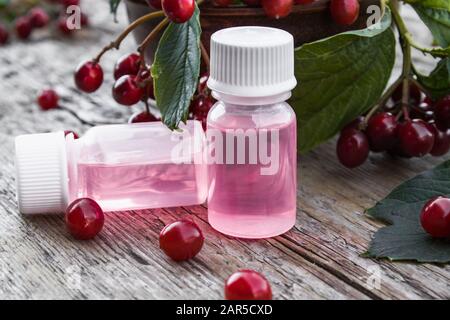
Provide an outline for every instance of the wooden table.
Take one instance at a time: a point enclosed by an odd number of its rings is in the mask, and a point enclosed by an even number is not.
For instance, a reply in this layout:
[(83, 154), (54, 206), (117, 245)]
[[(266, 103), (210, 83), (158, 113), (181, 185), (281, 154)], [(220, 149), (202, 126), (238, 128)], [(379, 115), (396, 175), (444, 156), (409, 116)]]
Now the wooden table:
[[(111, 69), (118, 56), (134, 47), (132, 39), (126, 42), (122, 51), (109, 54), (103, 64), (107, 75), (103, 89), (95, 95), (84, 95), (74, 89), (72, 75), (74, 67), (81, 59), (91, 57), (125, 25), (125, 15), (122, 8), (119, 15), (120, 24), (113, 24), (106, 2), (89, 1), (91, 20), (95, 28), (82, 33), (74, 39), (64, 40), (54, 35), (38, 34), (28, 43), (15, 42), (0, 51), (0, 299), (67, 299), (71, 298), (110, 299), (128, 298), (149, 299), (217, 299), (223, 297), (223, 283), (228, 276), (239, 269), (248, 268), (262, 272), (271, 281), (275, 299), (377, 299), (450, 298), (450, 266), (444, 267), (429, 264), (395, 263), (359, 257), (367, 248), (373, 232), (383, 225), (364, 215), (364, 210), (389, 193), (392, 188), (421, 171), (430, 168), (443, 159), (428, 158), (409, 160), (392, 159), (382, 155), (372, 155), (366, 165), (354, 170), (346, 170), (336, 161), (334, 141), (325, 144), (309, 154), (298, 158), (299, 176), (297, 226), (282, 237), (258, 241), (245, 241), (228, 238), (216, 232), (208, 225), (205, 207), (175, 208), (108, 214), (103, 232), (94, 241), (76, 242), (66, 233), (63, 216), (42, 216), (31, 218), (21, 216), (16, 209), (13, 160), (13, 137), (19, 134), (44, 132), (71, 128), (81, 133), (90, 128), (63, 110), (41, 112), (35, 102), (37, 92), (46, 87), (55, 87), (62, 97), (62, 104), (90, 121), (124, 122), (133, 111), (115, 104), (110, 94), (112, 83)], [(194, 260), (183, 263), (173, 263), (158, 249), (158, 234), (165, 224), (186, 216), (194, 219), (204, 231), (206, 238), (205, 247)], [(430, 39), (409, 9), (404, 11), (414, 31), (421, 30), (420, 36), (429, 43)], [(431, 64), (418, 55), (422, 68), (430, 70)], [(380, 283), (372, 281), (379, 275)]]

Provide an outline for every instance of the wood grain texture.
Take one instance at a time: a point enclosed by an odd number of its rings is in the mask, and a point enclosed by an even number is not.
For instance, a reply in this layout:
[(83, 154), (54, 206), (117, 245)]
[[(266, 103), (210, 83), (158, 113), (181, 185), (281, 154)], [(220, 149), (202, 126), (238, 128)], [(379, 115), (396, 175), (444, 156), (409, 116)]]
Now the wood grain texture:
[[(206, 207), (200, 206), (108, 214), (104, 230), (95, 240), (87, 242), (75, 241), (67, 234), (62, 216), (51, 216), (27, 218), (20, 215), (16, 209), (13, 163), (13, 139), (17, 134), (44, 132), (70, 128), (81, 133), (89, 129), (65, 110), (41, 112), (35, 104), (36, 92), (46, 87), (55, 87), (62, 96), (62, 104), (90, 121), (125, 122), (133, 110), (118, 106), (109, 94), (112, 83), (111, 68), (120, 54), (134, 49), (133, 40), (126, 41), (121, 52), (113, 52), (105, 56), (106, 82), (99, 92), (88, 97), (73, 88), (72, 70), (81, 59), (91, 57), (123, 27), (125, 20), (122, 7), (119, 24), (113, 24), (106, 2), (90, 2), (89, 10), (95, 29), (83, 32), (72, 40), (63, 40), (54, 35), (36, 34), (30, 43), (16, 42), (0, 50), (0, 299), (123, 299), (215, 299), (222, 298), (223, 282), (233, 272), (242, 268), (251, 268), (264, 273), (272, 283), (275, 299), (363, 299), (450, 298), (450, 268), (427, 264), (393, 263), (362, 258), (373, 233), (381, 224), (364, 215), (364, 210), (389, 193), (392, 188), (421, 171), (432, 167), (443, 159), (428, 158), (409, 160), (400, 160), (373, 154), (366, 166), (353, 170), (344, 169), (336, 160), (334, 141), (324, 144), (308, 155), (299, 157), (298, 217), (296, 227), (281, 237), (258, 241), (237, 240), (220, 235), (207, 224)], [(180, 264), (171, 261), (158, 249), (158, 234), (164, 225), (181, 217), (188, 217), (199, 224), (206, 236), (205, 247), (194, 260)], [(404, 10), (413, 31), (419, 31), (424, 42), (429, 38), (410, 11)], [(374, 269), (381, 273), (381, 287), (373, 289), (366, 284)], [(429, 60), (416, 56), (422, 70), (428, 70), (432, 67)]]

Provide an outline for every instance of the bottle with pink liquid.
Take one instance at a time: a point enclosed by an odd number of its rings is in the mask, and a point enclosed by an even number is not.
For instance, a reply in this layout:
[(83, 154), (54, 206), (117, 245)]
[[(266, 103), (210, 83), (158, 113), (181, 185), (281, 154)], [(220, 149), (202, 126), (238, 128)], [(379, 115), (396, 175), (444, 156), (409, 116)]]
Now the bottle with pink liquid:
[(239, 27), (226, 29), (216, 32), (211, 39), (211, 67), (208, 85), (214, 97), (219, 101), (210, 111), (207, 119), (209, 192), (208, 197), (208, 218), (211, 225), (217, 230), (225, 234), (242, 238), (264, 238), (276, 236), (286, 232), (294, 226), (296, 218), (296, 119), (294, 111), (285, 101), (290, 98), (292, 89), (297, 85), (294, 73), (294, 45), (292, 35), (282, 30), (262, 27)]
[(203, 203), (207, 196), (207, 181), (205, 164), (201, 160), (204, 150), (204, 133), (201, 123), (197, 121), (189, 121), (178, 131), (171, 131), (160, 122), (148, 123), (100, 126), (90, 129), (81, 139), (75, 139), (72, 133), (65, 137), (64, 132), (24, 135), (16, 138), (16, 159), (18, 203), (20, 211), (25, 214), (52, 213), (63, 212), (69, 203), (78, 198), (90, 198), (98, 202), (104, 211), (116, 211), (194, 205)]

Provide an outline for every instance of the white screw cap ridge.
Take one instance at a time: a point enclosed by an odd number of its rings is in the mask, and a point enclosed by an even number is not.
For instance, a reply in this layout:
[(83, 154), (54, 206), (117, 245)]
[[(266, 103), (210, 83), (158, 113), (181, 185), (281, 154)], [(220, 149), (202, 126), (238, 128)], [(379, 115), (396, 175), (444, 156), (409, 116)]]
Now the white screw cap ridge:
[(220, 30), (211, 36), (211, 56), (210, 75), (207, 86), (213, 91), (233, 96), (246, 97), (265, 97), (277, 95), (291, 91), (297, 84), (294, 73), (294, 40), (291, 34), (283, 30), (265, 27), (237, 27)]
[(16, 161), (16, 173), (17, 199), (19, 211), (24, 214), (60, 213), (64, 211), (67, 205), (68, 191), (68, 169), (64, 131), (55, 133), (33, 134), (18, 136), (15, 141)]

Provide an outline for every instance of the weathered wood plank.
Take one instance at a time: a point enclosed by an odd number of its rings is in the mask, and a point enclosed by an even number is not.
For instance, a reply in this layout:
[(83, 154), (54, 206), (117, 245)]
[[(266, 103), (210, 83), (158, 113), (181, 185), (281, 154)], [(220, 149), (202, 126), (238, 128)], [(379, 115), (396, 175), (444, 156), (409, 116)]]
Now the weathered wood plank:
[[(207, 224), (206, 208), (201, 206), (108, 214), (104, 231), (97, 239), (87, 242), (73, 241), (65, 230), (63, 218), (59, 216), (24, 218), (16, 210), (13, 168), (13, 137), (19, 134), (67, 129), (73, 129), (81, 133), (89, 129), (65, 110), (46, 112), (39, 111), (34, 101), (38, 91), (47, 86), (55, 87), (62, 97), (62, 104), (90, 121), (125, 121), (133, 110), (116, 105), (109, 92), (113, 82), (111, 72), (114, 62), (121, 53), (115, 52), (106, 56), (103, 64), (107, 75), (104, 87), (97, 93), (89, 96), (81, 94), (72, 87), (72, 70), (79, 60), (93, 56), (102, 44), (108, 42), (125, 24), (124, 14), (119, 14), (122, 22), (117, 25), (112, 22), (105, 1), (89, 5), (95, 29), (84, 32), (75, 39), (65, 41), (45, 34), (37, 35), (31, 43), (16, 43), (0, 51), (0, 298), (12, 299), (23, 298), (93, 298), (102, 299), (141, 298), (172, 299), (221, 298), (224, 278), (238, 269), (251, 268), (263, 272), (273, 284), (275, 298), (286, 299), (450, 298), (450, 267), (373, 261), (359, 256), (366, 249), (371, 236), (381, 224), (363, 215), (363, 211), (385, 195), (400, 182), (436, 164), (438, 160), (429, 157), (411, 160), (394, 160), (381, 155), (372, 155), (368, 164), (356, 170), (348, 170), (338, 165), (334, 151), (334, 142), (327, 143), (306, 156), (299, 156), (298, 218), (296, 227), (284, 236), (273, 239), (257, 241), (237, 240), (220, 235)], [(205, 246), (199, 256), (189, 262), (178, 264), (169, 260), (158, 248), (158, 234), (164, 225), (181, 217), (188, 217), (197, 222), (204, 231), (206, 238)], [(373, 289), (366, 285), (375, 265), (381, 272), (381, 287)], [(410, 10), (405, 12), (413, 29), (421, 30)], [(420, 56), (416, 56), (423, 70), (430, 70), (432, 64)], [(122, 53), (133, 50), (133, 41), (126, 41)], [(428, 35), (422, 32), (420, 40), (426, 41)]]

